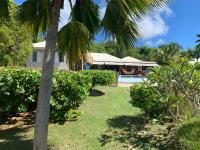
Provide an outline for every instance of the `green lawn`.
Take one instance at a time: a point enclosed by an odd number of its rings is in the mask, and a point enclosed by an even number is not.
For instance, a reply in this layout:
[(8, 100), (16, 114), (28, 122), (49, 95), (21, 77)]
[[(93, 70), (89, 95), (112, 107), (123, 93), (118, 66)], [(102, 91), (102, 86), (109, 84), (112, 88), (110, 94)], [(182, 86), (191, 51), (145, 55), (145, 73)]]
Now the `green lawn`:
[[(62, 125), (56, 124), (49, 124), (49, 148), (55, 150), (59, 149), (63, 150), (67, 149), (72, 150), (102, 150), (106, 149), (111, 150), (126, 150), (129, 145), (133, 144), (131, 138), (130, 130), (133, 129), (133, 124), (136, 123), (135, 128), (139, 127), (137, 116), (141, 113), (139, 109), (132, 107), (129, 103), (129, 93), (128, 88), (112, 87), (100, 87), (96, 89), (104, 93), (99, 92), (98, 96), (90, 96), (81, 106), (79, 110), (81, 114), (77, 121), (69, 121)], [(33, 127), (24, 125), (19, 127), (1, 131), (0, 128), (0, 149), (26, 150), (31, 149), (32, 145), (33, 131)]]

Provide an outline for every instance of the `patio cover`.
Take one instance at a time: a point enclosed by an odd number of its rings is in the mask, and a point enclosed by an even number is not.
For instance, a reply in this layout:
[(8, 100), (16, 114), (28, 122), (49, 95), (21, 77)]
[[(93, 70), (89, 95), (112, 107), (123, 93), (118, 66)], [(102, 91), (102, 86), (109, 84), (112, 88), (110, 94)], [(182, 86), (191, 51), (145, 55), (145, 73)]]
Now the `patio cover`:
[(110, 55), (106, 53), (89, 53), (88, 55), (90, 56), (87, 58), (91, 58), (87, 61), (90, 63), (96, 65), (105, 65), (103, 64), (108, 65), (121, 65), (121, 59), (114, 56)]
[(44, 42), (33, 43), (33, 47), (36, 48), (45, 48), (46, 44), (46, 41), (42, 41)]
[(122, 57), (121, 62), (122, 64), (128, 66), (142, 66), (142, 61), (138, 59), (128, 56), (123, 58)]
[(123, 65), (128, 66), (148, 66), (146, 67), (150, 66), (155, 67), (153, 66), (157, 66), (159, 65), (155, 62), (152, 62), (144, 61), (128, 56), (121, 59), (119, 58), (106, 53), (88, 53), (86, 59), (87, 63), (89, 63), (95, 65), (110, 65), (125, 66)]
[(150, 66), (154, 67), (155, 66), (160, 66), (155, 62), (144, 61), (128, 56), (123, 58), (122, 57), (121, 62), (125, 64), (125, 65), (136, 66)]

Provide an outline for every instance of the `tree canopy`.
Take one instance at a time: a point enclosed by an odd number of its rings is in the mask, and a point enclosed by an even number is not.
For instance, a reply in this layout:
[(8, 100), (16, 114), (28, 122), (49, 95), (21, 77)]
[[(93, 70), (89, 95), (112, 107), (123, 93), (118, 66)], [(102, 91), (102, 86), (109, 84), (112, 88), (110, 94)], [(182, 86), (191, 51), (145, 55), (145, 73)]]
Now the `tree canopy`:
[(10, 17), (9, 21), (4, 20), (6, 21), (1, 22), (0, 27), (0, 64), (1, 66), (16, 65), (25, 65), (26, 62), (28, 57), (29, 56), (32, 49), (32, 35), (31, 31), (26, 25), (22, 25), (17, 19), (15, 15), (14, 15), (16, 10), (16, 6), (14, 3), (10, 3), (10, 13), (9, 17)]
[[(182, 48), (179, 44), (175, 43), (171, 43), (159, 46), (158, 48), (153, 48), (145, 46), (135, 47), (126, 48), (120, 47), (117, 43), (113, 41), (108, 41), (110, 42), (100, 43), (95, 44), (94, 42), (90, 48), (91, 51), (96, 52), (100, 52), (100, 53), (104, 52), (120, 58), (127, 56), (135, 57), (135, 58), (148, 61), (155, 61), (161, 64), (165, 61), (167, 61), (169, 60), (180, 56), (182, 49)], [(186, 55), (185, 56), (186, 58)]]

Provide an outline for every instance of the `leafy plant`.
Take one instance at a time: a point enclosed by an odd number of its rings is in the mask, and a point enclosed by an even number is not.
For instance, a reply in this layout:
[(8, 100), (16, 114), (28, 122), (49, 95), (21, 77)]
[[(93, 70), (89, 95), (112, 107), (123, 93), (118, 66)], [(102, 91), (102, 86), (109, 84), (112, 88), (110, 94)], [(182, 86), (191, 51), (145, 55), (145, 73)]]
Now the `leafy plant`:
[(85, 75), (78, 73), (72, 73), (60, 72), (56, 72), (54, 75), (53, 86), (52, 93), (52, 97), (50, 102), (51, 106), (50, 117), (54, 119), (59, 121), (68, 118), (68, 113), (70, 110), (78, 108), (82, 102), (86, 99), (89, 94), (89, 90), (91, 89), (92, 84), (92, 80), (90, 76)]
[[(36, 109), (36, 102), (38, 95), (39, 86), (39, 82), (41, 75), (40, 71), (38, 70), (23, 68), (0, 68), (0, 110), (6, 113), (14, 113), (19, 112), (32, 111)], [(62, 71), (58, 71), (54, 73), (52, 95), (50, 103), (51, 103), (51, 114), (50, 116), (53, 121), (58, 121), (65, 120), (68, 116), (68, 111), (78, 108), (80, 104), (84, 101), (89, 94), (89, 89), (90, 91), (92, 85), (92, 81), (91, 77), (80, 73), (66, 72)]]
[(167, 108), (166, 110), (168, 100), (166, 96), (162, 95), (156, 90), (155, 91), (154, 86), (151, 86), (146, 83), (142, 84), (134, 85), (130, 88), (130, 93), (131, 101), (130, 101), (132, 105), (141, 108), (147, 114), (151, 117), (156, 117), (154, 118), (160, 117), (164, 115), (166, 115), (167, 111)]
[(116, 82), (116, 75), (113, 71), (109, 71), (95, 70), (90, 70), (86, 71), (81, 71), (82, 74), (88, 75), (92, 77), (92, 87), (99, 86), (104, 86), (111, 85)]
[(168, 96), (169, 100), (168, 106), (170, 114), (172, 115), (175, 120), (180, 120), (183, 116), (184, 115), (190, 115), (195, 114), (198, 109), (199, 111), (200, 105), (199, 103), (200, 99), (200, 92), (199, 94), (200, 88), (200, 77), (199, 64), (195, 64), (194, 66), (189, 64), (187, 60), (182, 58), (173, 62), (173, 61), (169, 62), (169, 64), (162, 67), (160, 67), (152, 69), (152, 72), (148, 77), (149, 84), (156, 85), (154, 88), (161, 93), (163, 93)]
[[(176, 121), (180, 121), (186, 117), (193, 116), (198, 113), (198, 111), (200, 108), (200, 77), (199, 64), (195, 64), (194, 66), (190, 65), (186, 59), (179, 59), (177, 60), (168, 62), (168, 65), (151, 69), (151, 73), (148, 76), (147, 82), (140, 86), (135, 88), (133, 86), (131, 90), (131, 95), (134, 106), (135, 105), (142, 108), (146, 112), (153, 111), (155, 106), (159, 108), (164, 108), (167, 109), (160, 112), (165, 112), (165, 115), (169, 115)], [(138, 100), (141, 104), (139, 105), (134, 101)], [(159, 111), (157, 111), (157, 115), (159, 115)]]

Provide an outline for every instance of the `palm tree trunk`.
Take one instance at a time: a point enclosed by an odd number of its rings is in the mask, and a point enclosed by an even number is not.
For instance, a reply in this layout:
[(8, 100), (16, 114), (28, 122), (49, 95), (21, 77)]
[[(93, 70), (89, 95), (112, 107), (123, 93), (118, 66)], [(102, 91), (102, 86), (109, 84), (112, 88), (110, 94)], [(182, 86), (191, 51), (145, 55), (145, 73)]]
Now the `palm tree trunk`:
[(59, 20), (60, 12), (60, 0), (54, 0), (52, 5), (51, 14), (51, 19), (49, 24), (47, 33), (46, 46), (45, 50), (44, 55), (42, 70), (42, 75), (40, 83), (39, 95), (37, 104), (36, 117), (35, 129), (34, 136), (34, 141), (33, 150), (47, 150), (48, 142), (48, 125), (49, 119), (50, 101), (52, 85), (52, 79), (53, 75), (54, 63), (56, 48), (57, 36)]

